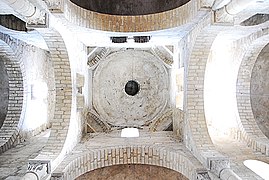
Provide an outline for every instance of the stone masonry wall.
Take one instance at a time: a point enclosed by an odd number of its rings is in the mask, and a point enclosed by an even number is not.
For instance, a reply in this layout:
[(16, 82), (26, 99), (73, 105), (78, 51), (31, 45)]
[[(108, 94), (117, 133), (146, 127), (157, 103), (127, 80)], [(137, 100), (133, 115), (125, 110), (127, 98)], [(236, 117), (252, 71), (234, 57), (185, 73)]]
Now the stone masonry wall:
[(52, 165), (52, 169), (58, 163), (57, 158), (60, 162), (62, 157), (58, 156), (63, 152), (69, 128), (71, 114), (72, 94), (72, 90), (71, 73), (69, 60), (67, 51), (63, 40), (61, 36), (58, 32), (53, 29), (46, 29), (42, 30), (40, 29), (39, 31), (44, 38), (46, 42), (50, 52), (50, 56), (54, 70), (53, 74), (54, 74), (55, 99), (53, 119), (51, 121), (51, 131), (49, 139), (46, 145), (40, 155), (39, 158), (49, 159), (53, 160)]
[(251, 73), (257, 58), (259, 54), (263, 48), (268, 42), (268, 32), (264, 31), (264, 37), (263, 34), (259, 33), (255, 41), (253, 41), (242, 60), (239, 71), (238, 75), (237, 86), (237, 102), (238, 110), (240, 118), (239, 128), (240, 130), (237, 134), (236, 138), (244, 141), (256, 151), (259, 151), (265, 154), (269, 154), (268, 140), (259, 128), (255, 119), (252, 111), (250, 94), (251, 86)]
[(65, 159), (61, 163), (52, 174), (52, 179), (61, 177), (64, 179), (73, 179), (89, 171), (96, 169), (113, 165), (126, 164), (144, 164), (155, 165), (172, 169), (183, 174), (185, 176), (190, 179), (196, 179), (198, 173), (207, 173), (207, 171), (197, 159), (186, 148), (183, 143), (181, 143), (174, 137), (173, 132), (166, 131), (154, 132), (155, 133), (142, 131), (139, 138), (122, 138), (120, 135), (120, 131), (114, 131), (108, 134), (104, 133), (96, 133), (85, 136), (81, 141)]
[(65, 15), (69, 21), (77, 25), (88, 28), (101, 30), (105, 31), (122, 32), (141, 32), (158, 30), (170, 28), (179, 26), (185, 24), (194, 18), (199, 8), (199, 4), (196, 0), (192, 0), (180, 7), (172, 10), (160, 13), (152, 14), (148, 15), (132, 16), (119, 16), (103, 14), (98, 13), (86, 10), (74, 4), (69, 1), (66, 2), (66, 7), (64, 11)]
[(185, 67), (187, 71), (186, 76), (187, 74), (186, 89), (185, 93), (186, 99), (186, 107), (185, 122), (186, 120), (185, 134), (184, 132), (185, 137), (184, 139), (187, 147), (192, 151), (196, 158), (200, 160), (203, 164), (207, 166), (209, 156), (213, 156), (221, 158), (222, 156), (214, 150), (214, 147), (208, 132), (204, 111), (204, 99), (203, 95), (204, 83), (204, 79), (206, 64), (208, 58), (210, 53), (211, 46), (215, 38), (219, 31), (218, 29), (210, 29), (209, 27), (201, 31), (195, 42), (188, 64), (188, 67)]
[(5, 119), (7, 113), (8, 103), (9, 86), (8, 83), (9, 80), (5, 65), (4, 66), (4, 62), (1, 58), (0, 61), (0, 76), (1, 74), (0, 81), (0, 114), (0, 129)]
[[(53, 74), (51, 73), (52, 69), (51, 63), (48, 56), (47, 52), (43, 50), (32, 45), (30, 45), (20, 40), (14, 38), (6, 34), (1, 33), (1, 39), (7, 44), (8, 44), (13, 51), (15, 55), (21, 63), (24, 69), (28, 69), (24, 72), (23, 76), (24, 80), (24, 97), (25, 104), (27, 101), (27, 109), (24, 109), (25, 114), (23, 115), (24, 117), (23, 123), (20, 130), (20, 134), (25, 138), (38, 134), (49, 126), (49, 121), (51, 117), (53, 110), (50, 105), (54, 102), (50, 90), (54, 88), (52, 87), (53, 81)], [(43, 86), (39, 87), (41, 83)], [(38, 88), (32, 89), (38, 86)]]
[(2, 59), (6, 68), (9, 80), (9, 92), (7, 113), (0, 132), (0, 154), (11, 148), (14, 144), (20, 140), (19, 135), (19, 130), (21, 126), (24, 115), (23, 110), (24, 93), (23, 80), (23, 75), (21, 69), (21, 62), (17, 60), (15, 56), (13, 51), (2, 41), (0, 41), (0, 51), (1, 61)]
[(254, 117), (257, 122), (258, 125), (261, 130), (268, 139), (269, 137), (269, 96), (268, 98), (269, 92), (269, 73), (268, 75), (269, 63), (268, 59), (269, 57), (269, 45), (266, 45), (258, 56), (253, 68), (251, 78), (251, 85), (250, 89), (251, 93), (251, 103)]
[(147, 165), (130, 164), (128, 165), (118, 165), (101, 168), (91, 171), (75, 179), (78, 180), (97, 180), (102, 179), (113, 180), (117, 179), (132, 180), (136, 179), (147, 180), (153, 179), (156, 180), (187, 180), (187, 178), (178, 172), (165, 168), (157, 166)]

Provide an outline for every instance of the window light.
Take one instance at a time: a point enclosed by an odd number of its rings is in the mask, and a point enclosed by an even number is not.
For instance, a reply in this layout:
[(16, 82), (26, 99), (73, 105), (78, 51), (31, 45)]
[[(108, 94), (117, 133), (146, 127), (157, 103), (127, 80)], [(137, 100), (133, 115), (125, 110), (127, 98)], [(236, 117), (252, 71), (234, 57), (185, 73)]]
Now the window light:
[(122, 129), (121, 133), (121, 137), (139, 137), (139, 130), (136, 128), (125, 128), (123, 129)]

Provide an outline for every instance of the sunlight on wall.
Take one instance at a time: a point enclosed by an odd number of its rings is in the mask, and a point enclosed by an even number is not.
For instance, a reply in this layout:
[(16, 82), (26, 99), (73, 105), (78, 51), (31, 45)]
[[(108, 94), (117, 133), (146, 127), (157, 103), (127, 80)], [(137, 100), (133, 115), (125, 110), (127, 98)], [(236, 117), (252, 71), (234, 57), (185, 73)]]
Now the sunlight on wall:
[(46, 123), (48, 119), (47, 118), (47, 109), (48, 111), (47, 103), (47, 99), (48, 88), (46, 83), (45, 82), (41, 82), (35, 81), (31, 86), (30, 96), (28, 101), (27, 104), (27, 109), (24, 122), (23, 125), (23, 130), (31, 131), (40, 126)]
[(176, 77), (176, 85), (177, 89), (176, 96), (176, 107), (182, 110), (183, 110), (183, 100), (184, 88), (183, 90), (184, 84), (184, 67), (180, 68), (177, 72)]
[(269, 164), (265, 163), (261, 161), (255, 160), (246, 160), (245, 162), (244, 160), (244, 165), (254, 172), (261, 177), (266, 180), (269, 180)]
[(205, 113), (207, 121), (209, 128), (209, 132), (213, 135), (227, 135), (231, 129), (237, 126), (236, 120), (237, 116), (237, 111), (236, 96), (235, 92), (236, 90), (236, 78), (237, 72), (234, 71), (233, 50), (231, 47), (231, 42), (225, 37), (217, 37), (213, 44), (211, 49), (211, 53), (207, 63), (205, 75), (204, 97), (205, 99)]
[(66, 49), (67, 49), (69, 62), (70, 64), (71, 71), (72, 89), (72, 103), (71, 112), (68, 131), (66, 139), (64, 141), (64, 146), (62, 149), (61, 153), (52, 163), (52, 169), (56, 168), (56, 167), (62, 160), (66, 154), (70, 152), (80, 139), (82, 135), (82, 127), (83, 127), (80, 116), (77, 112), (76, 99), (76, 93), (77, 91), (75, 86), (76, 80), (76, 76), (74, 75), (78, 72), (82, 72), (86, 71), (87, 67), (88, 66), (85, 66), (87, 62), (87, 57), (86, 52), (84, 48), (84, 45), (78, 41), (77, 36), (71, 33), (69, 29), (60, 21), (56, 18), (52, 16), (50, 18), (50, 26), (56, 29), (59, 33), (64, 41)]

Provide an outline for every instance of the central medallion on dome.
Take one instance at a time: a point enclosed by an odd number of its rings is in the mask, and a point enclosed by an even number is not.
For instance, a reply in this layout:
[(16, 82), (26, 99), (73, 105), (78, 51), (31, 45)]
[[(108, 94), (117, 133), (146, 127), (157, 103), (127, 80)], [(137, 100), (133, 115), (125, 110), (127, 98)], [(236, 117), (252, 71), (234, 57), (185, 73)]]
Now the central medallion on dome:
[(134, 96), (138, 93), (140, 89), (140, 85), (135, 81), (133, 80), (131, 80), (127, 82), (125, 86), (125, 91), (128, 95), (133, 96)]

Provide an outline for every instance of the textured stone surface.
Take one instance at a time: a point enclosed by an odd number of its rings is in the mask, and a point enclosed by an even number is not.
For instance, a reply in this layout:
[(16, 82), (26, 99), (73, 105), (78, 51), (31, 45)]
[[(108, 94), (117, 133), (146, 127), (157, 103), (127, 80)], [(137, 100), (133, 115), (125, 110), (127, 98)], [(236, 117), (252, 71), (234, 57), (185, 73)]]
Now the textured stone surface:
[(238, 175), (244, 180), (263, 180), (259, 176), (245, 166), (242, 162), (249, 159), (254, 159), (268, 163), (269, 163), (269, 157), (260, 153), (252, 153), (252, 150), (253, 151), (251, 147), (247, 147), (245, 143), (230, 139), (221, 137), (217, 137), (214, 141), (217, 150), (228, 155), (231, 161), (230, 167), (234, 170), (234, 172)]
[[(144, 125), (147, 123), (159, 117), (169, 102), (169, 80), (168, 72), (164, 65), (153, 55), (147, 51), (137, 50), (139, 51), (131, 50), (126, 50), (113, 53), (100, 63), (95, 72), (93, 80), (93, 94), (94, 106), (103, 120), (113, 125), (122, 126), (139, 126)], [(124, 87), (129, 80), (134, 80), (138, 82), (140, 86), (140, 90), (136, 95), (132, 96), (126, 94)]]
[(116, 32), (141, 32), (157, 30), (165, 29), (175, 27), (186, 24), (188, 22), (197, 15), (197, 12), (199, 8), (199, 2), (195, 0), (192, 0), (180, 7), (171, 10), (154, 14), (130, 16), (121, 16), (109, 15), (95, 12), (84, 9), (68, 1), (65, 7), (64, 13), (69, 21), (77, 25), (93, 29)]
[(5, 119), (7, 113), (8, 103), (8, 96), (9, 92), (8, 87), (9, 89), (8, 80), (8, 75), (3, 61), (0, 56), (0, 103), (0, 129)]
[(20, 180), (25, 173), (27, 169), (27, 164), (29, 159), (32, 159), (36, 157), (47, 142), (49, 130), (37, 136), (27, 140), (25, 142), (21, 143), (5, 152), (0, 156), (0, 179), (19, 180)]
[(262, 51), (259, 55), (253, 68), (251, 82), (251, 103), (253, 111), (254, 117), (256, 120), (262, 132), (269, 138), (269, 70), (268, 72), (269, 66), (269, 60), (268, 62), (269, 54), (269, 45), (267, 45)]
[[(54, 67), (50, 72), (54, 71), (54, 75), (50, 76), (55, 83), (55, 87), (48, 90), (56, 94), (52, 99), (56, 102), (54, 111), (47, 113), (53, 117), (51, 135), (42, 152), (36, 149), (34, 154), (43, 155), (43, 159), (53, 159), (53, 179), (61, 176), (67, 180), (71, 180), (92, 170), (111, 165), (138, 163), (148, 164), (171, 168), (183, 174), (190, 179), (197, 179), (197, 171), (200, 179), (207, 178), (208, 161), (213, 159), (217, 161), (221, 159), (214, 146), (216, 142), (211, 143), (208, 133), (209, 126), (206, 121), (205, 112), (205, 79), (206, 68), (217, 52), (221, 62), (220, 66), (214, 64), (212, 69), (216, 70), (210, 76), (218, 80), (212, 85), (219, 88), (218, 96), (214, 96), (214, 92), (208, 92), (220, 104), (214, 104), (210, 109), (216, 113), (216, 120), (226, 123), (231, 119), (235, 119), (236, 129), (232, 133), (233, 137), (238, 136), (238, 140), (232, 141), (231, 137), (227, 140), (221, 138), (218, 149), (231, 158), (231, 168), (244, 180), (261, 179), (256, 175), (245, 168), (242, 162), (247, 159), (261, 159), (268, 162), (269, 148), (268, 140), (259, 129), (253, 115), (250, 103), (250, 79), (249, 74), (261, 48), (254, 43), (262, 39), (268, 44), (269, 40), (262, 38), (269, 35), (269, 22), (250, 27), (246, 26), (219, 26), (215, 23), (216, 17), (210, 9), (210, 1), (213, 5), (213, 0), (190, 1), (181, 7), (162, 13), (138, 16), (115, 16), (102, 14), (85, 10), (74, 5), (70, 1), (58, 0), (45, 0), (52, 12), (55, 5), (62, 9), (62, 13), (50, 13), (51, 27), (57, 27), (60, 34), (54, 33), (43, 34), (46, 39), (49, 51)], [(179, 117), (174, 119), (173, 127), (176, 133), (183, 134), (182, 142), (171, 132), (141, 132), (140, 137), (128, 139), (120, 137), (120, 131), (110, 131), (106, 133), (90, 133), (81, 139), (81, 134), (77, 133), (87, 124), (80, 118), (90, 105), (95, 94), (91, 91), (92, 69), (106, 61), (101, 57), (101, 61), (88, 64), (82, 46), (74, 40), (74, 36), (79, 36), (81, 41), (87, 46), (101, 47), (108, 50), (112, 46), (117, 48), (136, 47), (147, 47), (173, 45), (173, 58), (164, 59), (161, 55), (158, 60), (162, 59), (168, 68), (173, 61), (172, 68), (184, 67), (183, 100), (183, 112), (172, 114)], [(25, 166), (31, 156), (25, 154), (32, 153), (33, 143), (26, 148), (17, 155), (18, 146), (0, 157), (0, 163), (3, 168), (0, 173), (4, 175), (0, 178), (17, 179), (19, 174), (25, 173)], [(29, 40), (35, 38), (30, 34), (5, 31), (10, 33), (5, 42), (19, 55), (18, 59), (26, 61), (26, 68), (27, 72), (37, 69), (43, 69), (41, 63), (37, 66), (31, 66), (31, 53), (27, 58), (28, 49), (32, 47), (20, 42), (14, 37), (18, 37)], [(263, 13), (268, 11), (269, 2), (257, 3), (233, 18), (238, 22), (259, 12)], [(15, 127), (21, 111), (17, 111), (16, 118), (10, 118), (6, 129), (0, 131), (8, 140), (9, 128)], [(135, 35), (148, 35), (152, 37), (149, 43), (140, 44), (132, 42)], [(128, 36), (128, 42), (123, 44), (111, 43), (109, 36)], [(85, 76), (85, 84), (77, 89), (76, 76), (77, 72)], [(163, 127), (166, 117), (158, 119), (152, 129)], [(85, 96), (85, 103), (75, 104), (78, 93)], [(172, 89), (176, 87), (175, 74), (172, 70), (171, 85)], [(114, 69), (106, 69), (120, 73), (123, 66), (112, 66)], [(237, 85), (236, 77), (241, 61), (245, 61), (239, 73)], [(24, 74), (18, 80), (31, 84)], [(5, 7), (0, 3), (0, 12), (6, 15)], [(216, 163), (217, 172), (223, 168), (222, 164)], [(23, 86), (15, 81), (11, 85), (19, 88)], [(225, 95), (229, 96), (233, 102), (226, 103)], [(120, 107), (117, 110), (120, 115), (125, 115), (121, 111), (127, 110)], [(165, 29), (175, 27), (177, 28), (156, 32), (155, 30)], [(29, 97), (27, 103), (27, 110), (33, 111), (29, 105)], [(223, 71), (223, 79), (216, 76)], [(16, 70), (20, 66), (11, 67), (10, 71)], [(125, 78), (123, 75), (115, 80), (120, 81)], [(160, 74), (149, 72), (156, 78)], [(41, 149), (45, 142), (32, 142), (37, 145), (43, 143)], [(117, 101), (118, 97), (112, 97), (113, 103)], [(160, 114), (170, 114), (169, 109)], [(13, 100), (12, 108), (18, 109)], [(233, 81), (229, 81), (229, 75), (233, 75)], [(136, 32), (126, 34), (114, 32)], [(2, 53), (6, 55), (6, 50), (1, 48)], [(209, 3), (208, 7), (203, 5), (205, 1)], [(38, 115), (34, 122), (40, 122)], [(157, 95), (155, 102), (161, 100)], [(235, 61), (227, 66), (226, 62)], [(170, 93), (171, 97), (175, 98), (174, 93)], [(217, 37), (221, 43), (216, 44)], [(231, 94), (226, 93), (225, 84), (227, 89)], [(226, 111), (229, 107), (234, 111)], [(178, 82), (178, 88), (183, 87)], [(17, 102), (22, 102), (19, 96)], [(264, 10), (258, 8), (263, 5)], [(107, 83), (107, 81), (100, 81), (100, 83)], [(18, 6), (21, 1), (16, 1)], [(231, 57), (225, 55), (231, 53)], [(121, 87), (125, 87), (125, 81)], [(105, 95), (113, 96), (113, 93)], [(204, 8), (200, 9), (201, 3)], [(103, 30), (102, 32), (93, 29)], [(226, 53), (226, 49), (231, 50)], [(235, 74), (231, 74), (232, 69)], [(114, 78), (109, 76), (109, 80)], [(224, 126), (219, 129), (224, 130)], [(36, 107), (40, 106), (37, 102)], [(147, 60), (146, 64), (151, 60)]]
[(24, 113), (25, 97), (23, 82), (23, 75), (24, 71), (22, 61), (18, 60), (16, 56), (12, 50), (2, 41), (0, 41), (0, 55), (5, 65), (8, 74), (9, 80), (8, 110), (4, 121), (0, 131), (0, 153), (4, 152), (15, 144), (20, 141), (21, 137), (19, 137), (19, 133), (18, 131), (21, 126)]
[[(241, 141), (245, 141), (249, 146), (251, 146), (254, 151), (257, 151), (267, 155), (269, 155), (269, 143), (268, 139), (260, 129), (254, 116), (251, 103), (251, 74), (257, 58), (262, 50), (268, 43), (268, 36), (263, 36), (251, 44), (251, 45), (246, 52), (242, 60), (239, 71), (238, 75), (237, 86), (237, 103), (239, 115), (240, 117), (239, 132), (233, 133), (233, 135)], [(261, 34), (259, 31), (255, 34), (255, 38), (259, 37), (263, 33), (268, 35), (269, 31), (263, 31)]]
[[(25, 138), (29, 136), (35, 135), (39, 133), (47, 127), (49, 119), (51, 119), (52, 113), (53, 111), (50, 105), (54, 100), (51, 95), (54, 91), (51, 91), (54, 80), (53, 79), (53, 73), (51, 73), (52, 69), (50, 59), (49, 61), (48, 53), (42, 49), (36, 47), (25, 42), (15, 38), (10, 38), (9, 34), (1, 33), (0, 36), (3, 41), (11, 48), (17, 58), (16, 60), (21, 62), (21, 70), (23, 74), (23, 79), (20, 80), (23, 81), (24, 93), (24, 101), (20, 101), (23, 103), (27, 103), (27, 108), (23, 108), (22, 113), (23, 118), (24, 116), (23, 122), (21, 128), (20, 134)], [(2, 52), (6, 56), (10, 56), (10, 54), (6, 52)], [(10, 69), (9, 77), (14, 69)], [(15, 83), (19, 83), (16, 80)], [(37, 118), (40, 121), (36, 121)], [(21, 85), (16, 85), (19, 87)], [(10, 58), (14, 56), (8, 57)], [(9, 80), (13, 80), (12, 78)], [(27, 71), (24, 70), (27, 69)], [(16, 125), (13, 126), (16, 127)]]
[(53, 114), (53, 118), (50, 123), (52, 124), (50, 137), (45, 147), (42, 152), (44, 155), (55, 153), (48, 158), (54, 160), (54, 158), (61, 153), (68, 135), (68, 129), (70, 122), (71, 111), (72, 99), (72, 88), (70, 66), (69, 57), (67, 52), (66, 47), (61, 35), (54, 29), (44, 29), (39, 31), (43, 36), (50, 50), (50, 54), (54, 72), (54, 83), (55, 102), (51, 106), (55, 107)]
[(147, 165), (130, 164), (128, 165), (116, 165), (98, 169), (89, 172), (75, 179), (78, 180), (106, 180), (104, 179), (111, 180), (148, 180), (152, 179), (157, 180), (187, 180), (187, 178), (180, 173), (173, 170), (157, 166)]
[(140, 132), (140, 138), (120, 138), (120, 131), (114, 131), (108, 134), (104, 133), (89, 134), (74, 148), (73, 152), (66, 157), (53, 173), (51, 177), (58, 177), (61, 173), (64, 180), (68, 180), (73, 179), (92, 170), (113, 165), (126, 164), (144, 164), (162, 166), (179, 172), (191, 180), (196, 179), (197, 174), (197, 170), (205, 170), (201, 165), (185, 147), (177, 139), (173, 137), (173, 133), (165, 131), (152, 133), (143, 131)]

